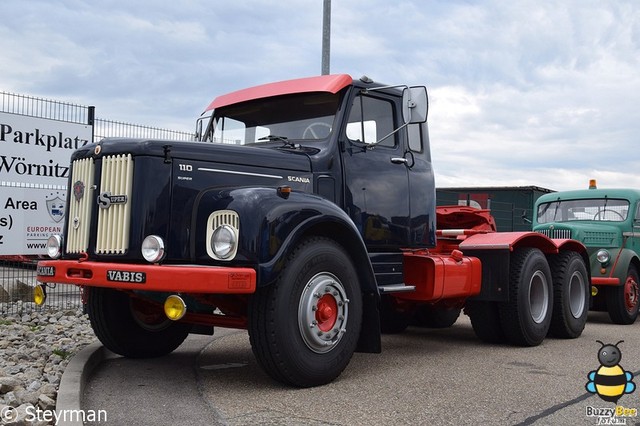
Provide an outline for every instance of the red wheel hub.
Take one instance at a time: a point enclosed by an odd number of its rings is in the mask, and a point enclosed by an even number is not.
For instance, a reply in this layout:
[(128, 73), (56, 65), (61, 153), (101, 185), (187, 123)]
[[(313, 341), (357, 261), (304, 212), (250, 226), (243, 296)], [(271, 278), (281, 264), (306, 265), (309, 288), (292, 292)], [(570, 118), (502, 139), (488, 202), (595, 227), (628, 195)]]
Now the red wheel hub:
[(316, 319), (318, 328), (323, 332), (328, 332), (333, 328), (337, 320), (338, 310), (336, 299), (331, 294), (324, 294), (318, 301), (316, 306), (315, 319)]
[(625, 287), (624, 291), (625, 295), (625, 301), (626, 307), (629, 312), (632, 312), (635, 308), (638, 302), (638, 285), (634, 280), (633, 276), (629, 276), (625, 283)]

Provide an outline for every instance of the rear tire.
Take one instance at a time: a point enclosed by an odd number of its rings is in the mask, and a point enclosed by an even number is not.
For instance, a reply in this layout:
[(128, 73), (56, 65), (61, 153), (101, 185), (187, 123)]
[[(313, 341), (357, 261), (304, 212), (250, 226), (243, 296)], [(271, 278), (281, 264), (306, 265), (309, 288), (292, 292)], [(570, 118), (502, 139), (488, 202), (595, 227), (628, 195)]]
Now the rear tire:
[(611, 321), (617, 324), (626, 325), (634, 323), (638, 315), (638, 310), (639, 306), (638, 299), (638, 283), (640, 282), (637, 269), (633, 264), (629, 266), (626, 280), (624, 284), (614, 287), (607, 288), (607, 308)]
[(535, 346), (540, 344), (547, 335), (551, 322), (553, 302), (553, 291), (551, 274), (548, 263), (544, 255), (538, 248), (520, 248), (513, 251), (510, 263), (510, 276), (509, 301), (500, 304), (500, 315), (502, 327), (509, 342), (515, 345), (528, 346)]
[(589, 306), (589, 278), (583, 258), (577, 252), (562, 252), (557, 255), (550, 256), (549, 263), (552, 272), (554, 291), (554, 300), (552, 318), (549, 333), (554, 336), (561, 338), (576, 338), (581, 335), (586, 323)]
[(465, 311), (470, 318), (473, 330), (479, 339), (486, 343), (502, 343), (506, 341), (506, 337), (501, 324), (498, 305), (496, 302), (480, 301), (470, 301), (466, 303)]
[(362, 298), (357, 273), (346, 251), (331, 239), (317, 237), (304, 240), (293, 252), (276, 282), (268, 286), (259, 288), (250, 300), (249, 313), (249, 336), (253, 352), (259, 364), (268, 375), (281, 383), (301, 387), (308, 387), (326, 384), (337, 378), (348, 364), (355, 350), (359, 336), (362, 318)]
[(163, 356), (170, 353), (181, 345), (190, 332), (191, 325), (170, 320), (165, 316), (162, 308), (155, 304), (131, 297), (125, 292), (106, 288), (88, 287), (87, 313), (94, 332), (103, 345), (112, 352), (130, 358), (147, 358)]

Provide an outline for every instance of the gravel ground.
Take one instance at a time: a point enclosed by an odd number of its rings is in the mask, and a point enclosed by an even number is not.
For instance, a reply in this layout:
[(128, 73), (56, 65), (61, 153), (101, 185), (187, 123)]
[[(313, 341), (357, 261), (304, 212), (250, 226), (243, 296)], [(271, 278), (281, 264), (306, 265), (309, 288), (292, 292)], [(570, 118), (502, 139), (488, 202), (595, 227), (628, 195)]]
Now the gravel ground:
[(19, 301), (12, 304), (0, 304), (0, 424), (19, 425), (46, 425), (54, 423), (36, 420), (34, 415), (38, 410), (47, 411), (55, 408), (58, 387), (65, 368), (72, 357), (87, 345), (97, 340), (89, 323), (87, 316), (82, 314), (82, 308), (50, 308), (43, 310), (35, 309), (34, 304)]

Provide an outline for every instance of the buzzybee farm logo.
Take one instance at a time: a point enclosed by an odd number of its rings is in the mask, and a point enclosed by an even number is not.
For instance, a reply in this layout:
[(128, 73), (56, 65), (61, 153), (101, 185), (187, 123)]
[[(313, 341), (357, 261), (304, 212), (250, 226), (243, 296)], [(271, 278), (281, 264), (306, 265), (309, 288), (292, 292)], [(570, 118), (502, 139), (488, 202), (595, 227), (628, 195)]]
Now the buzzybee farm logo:
[(622, 353), (618, 345), (625, 341), (620, 341), (615, 344), (606, 344), (601, 341), (596, 340), (601, 346), (598, 353), (599, 368), (588, 373), (588, 380), (585, 387), (588, 392), (596, 395), (605, 402), (615, 403), (615, 407), (596, 407), (590, 406), (586, 407), (586, 417), (597, 418), (596, 424), (601, 425), (605, 424), (622, 425), (626, 424), (627, 418), (637, 417), (637, 408), (627, 408), (617, 404), (619, 399), (624, 395), (633, 393), (637, 385), (633, 382), (634, 374), (625, 370), (620, 364), (622, 357)]

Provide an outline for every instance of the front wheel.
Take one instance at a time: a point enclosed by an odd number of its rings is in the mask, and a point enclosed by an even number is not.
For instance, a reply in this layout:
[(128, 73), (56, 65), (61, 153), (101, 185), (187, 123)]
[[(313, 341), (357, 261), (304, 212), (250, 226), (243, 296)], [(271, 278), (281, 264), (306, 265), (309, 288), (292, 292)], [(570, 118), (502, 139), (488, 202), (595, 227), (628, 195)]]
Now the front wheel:
[(634, 265), (630, 265), (628, 271), (626, 280), (623, 284), (615, 287), (611, 287), (607, 289), (607, 306), (610, 319), (617, 324), (626, 325), (634, 323), (638, 315), (639, 304), (638, 295), (639, 297), (638, 289), (639, 277), (637, 269)]
[(130, 296), (124, 292), (111, 289), (95, 287), (88, 287), (87, 313), (94, 332), (103, 345), (112, 352), (130, 358), (148, 358), (162, 356), (170, 353), (181, 345), (190, 332), (191, 325), (172, 321), (165, 316), (160, 305)]
[(513, 252), (510, 263), (510, 274), (509, 301), (500, 304), (500, 315), (502, 326), (506, 336), (510, 343), (523, 346), (535, 346), (541, 343), (547, 335), (550, 326), (553, 302), (553, 296), (552, 279), (549, 266), (544, 255), (538, 248), (520, 248)]
[(258, 289), (251, 299), (249, 313), (249, 335), (253, 352), (262, 368), (274, 379), (285, 384), (301, 387), (317, 386), (331, 382), (346, 368), (355, 350), (359, 336), (362, 317), (362, 300), (357, 273), (346, 251), (332, 240), (317, 237), (305, 240), (293, 251), (276, 283)]

